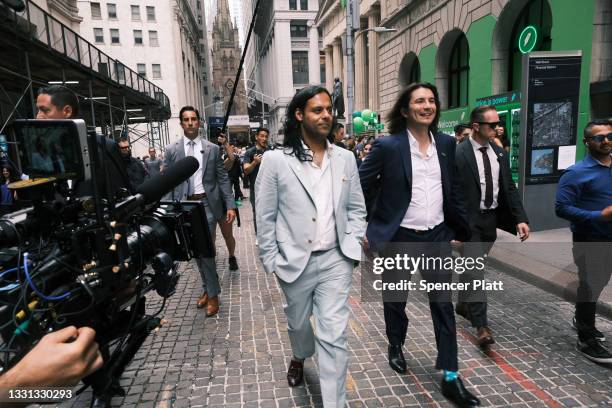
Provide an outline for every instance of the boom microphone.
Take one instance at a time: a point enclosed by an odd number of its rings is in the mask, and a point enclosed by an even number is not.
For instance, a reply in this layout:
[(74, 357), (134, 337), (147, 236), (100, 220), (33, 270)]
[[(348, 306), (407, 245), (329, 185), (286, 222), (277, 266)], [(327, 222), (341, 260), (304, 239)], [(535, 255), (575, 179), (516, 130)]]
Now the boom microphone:
[(163, 172), (140, 185), (137, 189), (137, 194), (127, 198), (126, 200), (118, 204), (115, 208), (114, 216), (119, 219), (128, 215), (138, 207), (154, 203), (162, 199), (162, 197), (188, 179), (196, 172), (199, 167), (199, 163), (196, 158), (189, 156), (178, 161), (164, 170)]
[(1, 1), (11, 8), (17, 12), (21, 12), (25, 10), (25, 3), (21, 0), (0, 0)]
[(166, 169), (158, 175), (146, 181), (137, 188), (136, 192), (144, 196), (145, 200), (144, 204), (149, 204), (160, 200), (166, 194), (188, 179), (198, 170), (199, 164), (198, 160), (192, 156), (188, 156), (178, 161)]

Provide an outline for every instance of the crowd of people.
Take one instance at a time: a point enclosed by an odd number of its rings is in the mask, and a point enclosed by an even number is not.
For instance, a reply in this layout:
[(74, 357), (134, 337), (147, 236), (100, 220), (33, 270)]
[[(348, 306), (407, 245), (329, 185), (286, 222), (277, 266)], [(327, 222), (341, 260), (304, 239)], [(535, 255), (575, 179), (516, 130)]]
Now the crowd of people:
[[(289, 387), (302, 383), (304, 360), (317, 353), (322, 396), (324, 407), (344, 407), (348, 361), (346, 329), (350, 312), (348, 301), (354, 265), (362, 260), (362, 250), (394, 257), (400, 247), (388, 243), (412, 244), (430, 256), (450, 256), (453, 246), (469, 257), (486, 256), (497, 237), (497, 229), (507, 230), (524, 242), (530, 235), (529, 221), (511, 176), (507, 139), (497, 111), (491, 106), (479, 106), (471, 112), (469, 123), (456, 126), (454, 138), (438, 131), (440, 104), (436, 86), (418, 82), (401, 91), (388, 116), (389, 136), (346, 136), (344, 126), (334, 119), (331, 94), (323, 87), (311, 86), (299, 91), (287, 107), (283, 147), (270, 149), (268, 128), (257, 129), (253, 146), (244, 150), (230, 143), (222, 133), (216, 141), (209, 141), (201, 131), (201, 117), (196, 107), (184, 106), (178, 115), (184, 135), (165, 148), (162, 159), (153, 148), (144, 162), (132, 157), (129, 139), (119, 139), (117, 146), (124, 160), (132, 188), (186, 156), (195, 157), (200, 164), (196, 173), (167, 195), (166, 199), (199, 201), (204, 205), (209, 231), (214, 245), (217, 223), (229, 250), (229, 270), (238, 270), (233, 229), (243, 195), (240, 179), (249, 191), (261, 264), (265, 271), (275, 276), (283, 293), (292, 353), (287, 376)], [(611, 363), (612, 356), (602, 343), (604, 336), (595, 326), (596, 301), (610, 278), (610, 251), (603, 257), (580, 243), (612, 241), (612, 120), (591, 121), (584, 130), (585, 159), (570, 167), (560, 179), (556, 201), (557, 215), (570, 221), (580, 282), (574, 323), (578, 333), (577, 351), (597, 363)], [(479, 399), (463, 385), (460, 374), (455, 313), (471, 322), (478, 345), (485, 348), (496, 342), (487, 314), (488, 306), (485, 292), (462, 295), (454, 306), (450, 291), (434, 291), (428, 294), (437, 350), (436, 369), (442, 370), (441, 393), (458, 406), (479, 406)], [(54, 361), (79, 366), (66, 372), (66, 384), (91, 372), (101, 365), (92, 334), (82, 328), (48, 337), (34, 349), (58, 353)], [(403, 375), (408, 370), (403, 350), (408, 328), (406, 310), (407, 290), (392, 299), (382, 297), (390, 368)], [(202, 294), (195, 304), (211, 317), (219, 313), (221, 290), (214, 253), (195, 259), (202, 280)], [(48, 117), (52, 111), (69, 118), (79, 111), (70, 98), (48, 96), (46, 89), (38, 110)], [(21, 176), (13, 168), (2, 169), (2, 206), (17, 198), (5, 185)], [(443, 269), (422, 269), (423, 278), (438, 283), (450, 282), (453, 276)], [(0, 380), (22, 378), (34, 359), (30, 353), (15, 368), (22, 377), (6, 373)], [(83, 347), (83, 360), (72, 363), (60, 357), (72, 353), (78, 344)], [(460, 275), (462, 283), (484, 279), (485, 270)], [(383, 274), (383, 280), (410, 279), (411, 274)], [(84, 340), (69, 343), (67, 338)]]

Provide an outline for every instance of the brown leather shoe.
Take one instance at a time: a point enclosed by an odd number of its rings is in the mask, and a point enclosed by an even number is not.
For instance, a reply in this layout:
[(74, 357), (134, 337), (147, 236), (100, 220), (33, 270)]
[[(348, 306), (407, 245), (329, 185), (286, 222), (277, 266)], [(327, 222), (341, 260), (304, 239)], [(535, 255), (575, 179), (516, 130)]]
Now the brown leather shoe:
[(486, 326), (477, 329), (477, 341), (479, 346), (481, 347), (485, 347), (491, 344), (494, 344), (495, 342), (494, 338), (493, 338), (491, 330)]
[(206, 314), (208, 318), (217, 314), (219, 310), (219, 299), (217, 295), (216, 297), (208, 299), (207, 310)]
[(287, 378), (289, 386), (294, 387), (298, 385), (302, 382), (303, 378), (303, 362), (296, 361), (292, 359), (287, 373)]
[(207, 293), (205, 293), (198, 299), (197, 304), (197, 308), (201, 309), (202, 308), (207, 305), (209, 299)]

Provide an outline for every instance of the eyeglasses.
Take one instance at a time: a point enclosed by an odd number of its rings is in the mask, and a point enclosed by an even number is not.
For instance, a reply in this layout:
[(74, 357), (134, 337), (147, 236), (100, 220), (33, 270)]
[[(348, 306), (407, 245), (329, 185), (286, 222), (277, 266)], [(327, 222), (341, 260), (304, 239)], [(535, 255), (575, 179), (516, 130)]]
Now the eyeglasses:
[(487, 125), (493, 129), (497, 128), (498, 127), (503, 127), (503, 123), (500, 121), (496, 122), (476, 122), (479, 124), (483, 125)]
[(605, 140), (603, 139), (607, 139), (607, 141), (612, 142), (612, 133), (609, 133), (605, 135), (597, 135), (591, 136), (587, 139), (592, 140), (598, 143), (601, 143)]

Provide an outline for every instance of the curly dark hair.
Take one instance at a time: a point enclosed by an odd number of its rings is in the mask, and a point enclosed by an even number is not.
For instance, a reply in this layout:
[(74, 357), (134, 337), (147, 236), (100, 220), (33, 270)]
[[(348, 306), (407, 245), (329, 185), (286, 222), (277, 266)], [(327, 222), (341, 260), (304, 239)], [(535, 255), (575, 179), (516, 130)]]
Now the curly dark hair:
[(401, 91), (395, 103), (387, 116), (389, 132), (392, 134), (404, 131), (408, 126), (408, 119), (402, 115), (402, 110), (408, 108), (412, 94), (416, 89), (423, 88), (431, 90), (434, 96), (436, 109), (436, 113), (433, 121), (429, 128), (429, 129), (433, 134), (437, 133), (440, 114), (440, 102), (437, 88), (433, 84), (425, 82), (417, 82), (409, 85)]
[(286, 116), (284, 126), (284, 140), (285, 154), (294, 155), (301, 161), (312, 161), (312, 156), (306, 152), (303, 146), (301, 131), (301, 123), (296, 119), (295, 114), (298, 109), (303, 111), (307, 104), (308, 100), (321, 93), (327, 94), (331, 99), (331, 95), (326, 88), (314, 85), (306, 87), (297, 92), (289, 104), (286, 111)]

